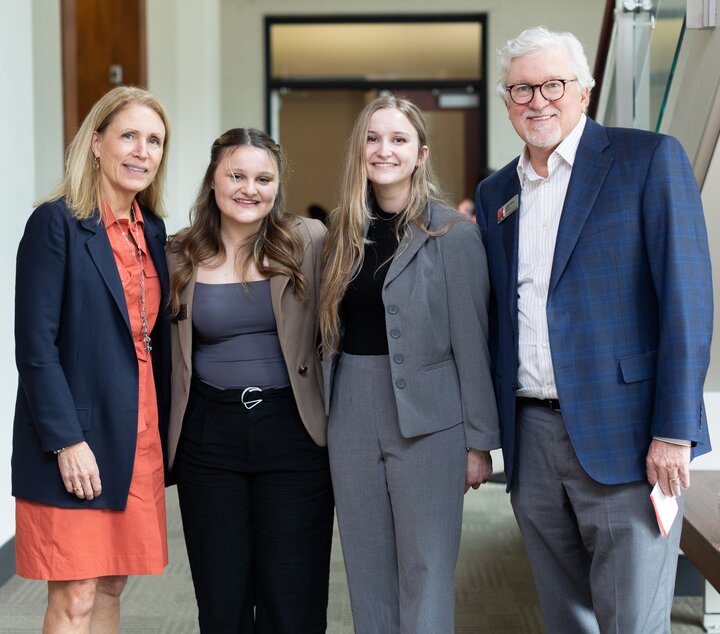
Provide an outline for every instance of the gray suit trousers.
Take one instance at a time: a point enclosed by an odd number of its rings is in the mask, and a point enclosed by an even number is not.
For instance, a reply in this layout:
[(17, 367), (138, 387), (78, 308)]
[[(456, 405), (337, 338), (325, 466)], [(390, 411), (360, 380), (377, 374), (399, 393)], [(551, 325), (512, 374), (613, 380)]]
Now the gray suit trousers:
[(580, 464), (568, 436), (561, 413), (518, 401), (518, 446), (511, 500), (528, 552), (546, 624), (549, 634), (670, 634), (670, 620), (682, 516), (682, 498), (678, 499), (680, 510), (667, 539), (661, 536), (649, 496), (651, 488), (647, 481), (616, 485), (603, 485), (591, 479)]
[(328, 434), (328, 443), (338, 522), (349, 587), (356, 634), (454, 634), (454, 575), (460, 540), (465, 474), (467, 457), (462, 424), (434, 433), (407, 439), (400, 435), (388, 356), (361, 356), (342, 354), (335, 376)]

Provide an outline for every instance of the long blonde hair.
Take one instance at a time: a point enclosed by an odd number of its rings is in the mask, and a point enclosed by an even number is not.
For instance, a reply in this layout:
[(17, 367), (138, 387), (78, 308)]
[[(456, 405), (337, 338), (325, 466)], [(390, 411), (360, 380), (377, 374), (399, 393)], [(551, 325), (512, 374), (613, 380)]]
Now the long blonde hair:
[[(384, 109), (395, 109), (404, 114), (418, 134), (419, 154), (427, 144), (427, 127), (420, 109), (406, 98), (389, 95), (376, 98), (363, 109), (356, 120), (349, 142), (342, 173), (339, 206), (329, 215), (329, 234), (325, 244), (323, 256), (323, 287), (319, 304), (319, 317), (323, 354), (330, 354), (336, 351), (339, 340), (339, 307), (350, 281), (362, 266), (365, 246), (365, 224), (371, 220), (372, 188), (369, 182), (364, 158), (370, 121), (376, 111)], [(436, 182), (428, 156), (418, 166), (412, 174), (409, 200), (405, 208), (398, 215), (397, 231), (399, 239), (414, 226), (432, 235), (440, 235), (448, 230), (446, 226), (438, 232), (429, 232), (424, 219), (424, 212), (431, 197), (441, 199), (442, 194)]]
[(302, 240), (293, 227), (295, 217), (285, 210), (283, 181), (285, 169), (285, 158), (280, 146), (264, 132), (253, 128), (235, 128), (225, 132), (214, 141), (211, 150), (211, 157), (190, 216), (190, 225), (176, 234), (170, 242), (170, 251), (178, 257), (178, 263), (172, 271), (169, 300), (171, 313), (176, 315), (180, 306), (180, 294), (190, 281), (197, 265), (202, 262), (230, 257), (225, 250), (220, 234), (221, 214), (215, 198), (213, 179), (218, 165), (240, 146), (250, 146), (265, 150), (276, 165), (278, 172), (278, 187), (272, 209), (263, 219), (257, 233), (253, 236), (248, 245), (232, 255), (236, 260), (239, 271), (245, 272), (251, 261), (260, 273), (267, 276), (282, 274), (289, 276), (294, 293), (303, 300), (307, 294), (307, 281), (300, 268), (303, 255)]
[(157, 98), (145, 89), (129, 86), (119, 86), (109, 91), (93, 105), (67, 149), (66, 153), (64, 178), (58, 187), (46, 198), (36, 204), (64, 198), (69, 209), (74, 217), (80, 220), (92, 217), (99, 206), (102, 196), (99, 170), (95, 168), (94, 156), (91, 149), (92, 139), (95, 132), (102, 134), (120, 112), (129, 105), (142, 105), (154, 111), (161, 119), (165, 128), (165, 137), (163, 145), (163, 154), (154, 179), (148, 187), (135, 197), (148, 211), (162, 218), (165, 214), (162, 201), (167, 171), (167, 157), (170, 132), (168, 117), (164, 108)]

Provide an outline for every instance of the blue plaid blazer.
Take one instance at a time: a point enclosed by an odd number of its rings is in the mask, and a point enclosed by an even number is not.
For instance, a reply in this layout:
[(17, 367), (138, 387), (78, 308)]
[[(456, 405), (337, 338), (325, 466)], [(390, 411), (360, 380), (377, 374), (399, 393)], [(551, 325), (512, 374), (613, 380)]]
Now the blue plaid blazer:
[[(594, 480), (608, 485), (646, 479), (645, 458), (653, 436), (691, 440), (695, 456), (711, 450), (703, 401), (703, 386), (709, 362), (713, 317), (713, 300), (709, 251), (701, 200), (691, 167), (681, 144), (672, 137), (636, 130), (606, 128), (588, 119), (576, 156), (559, 227), (546, 307), (551, 351), (559, 399), (568, 433), (582, 466)], [(477, 218), (487, 253), (492, 291), (490, 311), (491, 362), (499, 411), (508, 490), (512, 487), (516, 436), (515, 398), (518, 364), (517, 276), (519, 212), (498, 221), (498, 210), (515, 195), (521, 195), (515, 160), (479, 184), (476, 197)]]

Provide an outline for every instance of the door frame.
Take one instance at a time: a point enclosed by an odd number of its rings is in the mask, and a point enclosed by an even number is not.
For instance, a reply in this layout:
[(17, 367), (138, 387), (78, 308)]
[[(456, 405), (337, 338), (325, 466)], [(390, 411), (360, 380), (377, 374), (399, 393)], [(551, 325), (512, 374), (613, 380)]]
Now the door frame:
[[(482, 173), (488, 170), (488, 141), (487, 58), (488, 35), (487, 14), (481, 13), (445, 14), (401, 14), (265, 16), (264, 49), (265, 79), (264, 99), (265, 103), (265, 128), (271, 136), (275, 134), (273, 100), (282, 89), (309, 90), (366, 90), (389, 91), (395, 93), (412, 90), (430, 90), (461, 92), (470, 91), (478, 95), (479, 125), (477, 144), (478, 150), (478, 163)], [(470, 22), (479, 24), (481, 33), (480, 60), (480, 78), (476, 80), (397, 80), (375, 79), (361, 80), (356, 78), (342, 79), (275, 79), (271, 76), (272, 68), (272, 26), (278, 24), (315, 24), (446, 23), (451, 22)]]

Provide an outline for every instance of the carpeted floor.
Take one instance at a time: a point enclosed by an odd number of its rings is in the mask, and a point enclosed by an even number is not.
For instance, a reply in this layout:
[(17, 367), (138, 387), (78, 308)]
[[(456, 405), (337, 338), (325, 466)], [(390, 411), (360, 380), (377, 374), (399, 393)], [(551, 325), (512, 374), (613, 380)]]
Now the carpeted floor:
[[(544, 632), (534, 587), (524, 550), (503, 485), (489, 484), (466, 496), (463, 535), (457, 573), (457, 634), (539, 634)], [(183, 541), (175, 488), (168, 489), (168, 522), (171, 564), (163, 576), (132, 578), (123, 596), (121, 632), (144, 634), (188, 634), (197, 632), (195, 603)], [(0, 632), (18, 634), (41, 632), (47, 584), (22, 580), (15, 576), (0, 589)], [(332, 559), (328, 634), (352, 634), (352, 619), (339, 542), (336, 533)], [(701, 598), (675, 598), (672, 634), (701, 634)]]

